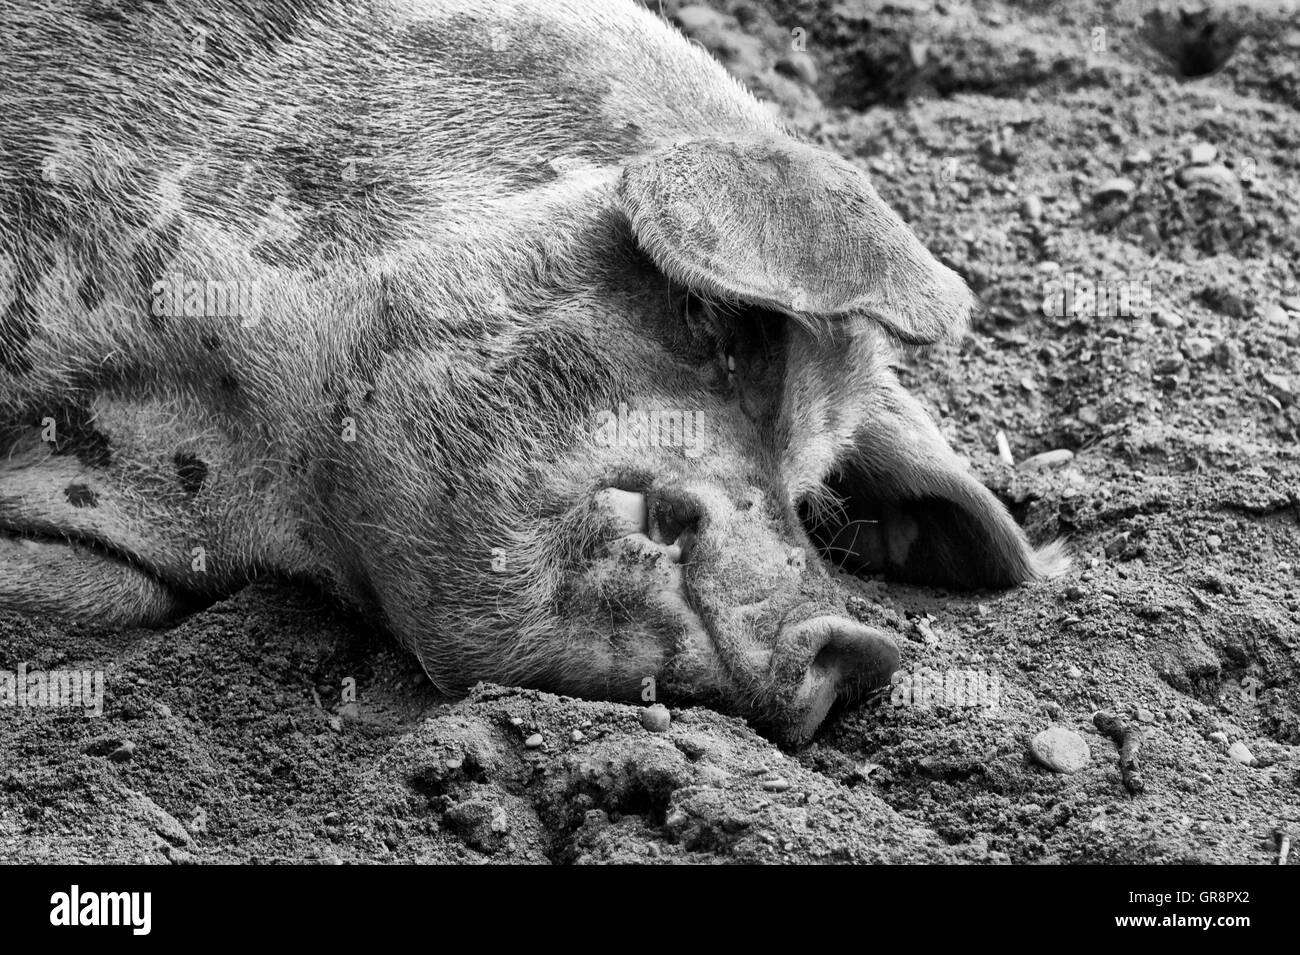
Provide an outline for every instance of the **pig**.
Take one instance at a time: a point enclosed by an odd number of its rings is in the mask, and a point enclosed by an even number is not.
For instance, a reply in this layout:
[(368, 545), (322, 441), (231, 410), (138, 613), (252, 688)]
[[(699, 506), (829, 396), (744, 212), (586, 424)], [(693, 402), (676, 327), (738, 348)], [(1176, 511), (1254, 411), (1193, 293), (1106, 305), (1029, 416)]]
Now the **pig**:
[(972, 475), (892, 371), (901, 345), (925, 345), (962, 333), (975, 302), (963, 281), (928, 252), (855, 164), (800, 140), (700, 48), (631, 0), (162, 0), (0, 1), (0, 607), (114, 628), (163, 625), (269, 575), (317, 586), (411, 648), (435, 686), (454, 694), (481, 680), (614, 700), (694, 701), (742, 715), (783, 743), (808, 741), (832, 709), (887, 683), (900, 658), (894, 636), (848, 615), (843, 572), (948, 588), (1003, 588), (1060, 573), (1068, 558), (1059, 541), (1035, 549), (995, 496)]

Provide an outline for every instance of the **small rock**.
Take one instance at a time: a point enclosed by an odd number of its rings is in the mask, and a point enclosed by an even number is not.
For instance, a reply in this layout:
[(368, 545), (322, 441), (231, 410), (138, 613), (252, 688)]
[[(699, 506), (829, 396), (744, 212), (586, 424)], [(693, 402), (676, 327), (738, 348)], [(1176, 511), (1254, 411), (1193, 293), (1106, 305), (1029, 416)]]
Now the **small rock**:
[(678, 9), (673, 18), (683, 32), (690, 36), (709, 30), (719, 28), (724, 24), (722, 15), (708, 6), (701, 4), (691, 4)]
[(524, 742), (525, 748), (535, 749), (541, 747), (543, 744), (543, 736), (539, 733), (534, 733), (527, 738)]
[(1281, 298), (1279, 304), (1288, 311), (1294, 313), (1300, 313), (1300, 296), (1290, 296)]
[(646, 730), (656, 733), (666, 732), (670, 726), (671, 718), (669, 711), (663, 704), (656, 703), (641, 709), (639, 716), (641, 724)]
[(343, 728), (343, 722), (341, 718), (335, 715), (328, 717), (327, 722), (329, 729), (334, 732), (341, 732)]
[(323, 822), (328, 826), (338, 826), (341, 822), (341, 814), (333, 811), (326, 814), (323, 818)]
[(790, 789), (790, 783), (784, 778), (780, 776), (774, 776), (763, 780), (761, 784), (762, 788), (766, 791), (773, 792), (782, 792)]
[(522, 725), (524, 721), (519, 717), (511, 717), (509, 720), (510, 725), (514, 727), (518, 727)]
[(1261, 376), (1264, 382), (1277, 391), (1289, 397), (1294, 395), (1294, 389), (1291, 380), (1283, 376), (1264, 372)]
[(1237, 192), (1240, 188), (1239, 181), (1233, 172), (1224, 166), (1216, 164), (1214, 165), (1185, 167), (1176, 174), (1175, 181), (1184, 188), (1189, 188), (1195, 185), (1208, 185), (1221, 192), (1228, 193)]
[(1248, 766), (1253, 765), (1255, 760), (1253, 754), (1243, 741), (1236, 741), (1229, 747), (1227, 755), (1235, 762)]
[(1153, 712), (1145, 708), (1139, 708), (1137, 711), (1137, 718), (1140, 723), (1155, 723), (1155, 716)]
[(194, 863), (194, 856), (185, 850), (175, 846), (170, 845), (166, 845), (163, 850), (164, 854), (171, 863), (175, 865), (188, 865)]
[(129, 741), (124, 741), (116, 748), (108, 754), (108, 760), (115, 762), (125, 762), (132, 759), (137, 748), (133, 742)]
[(1020, 214), (1026, 221), (1036, 222), (1042, 219), (1043, 213), (1043, 205), (1041, 199), (1035, 195), (1030, 194), (1024, 197), (1020, 206)]
[(1054, 726), (1037, 734), (1030, 743), (1031, 754), (1042, 764), (1055, 772), (1066, 774), (1072, 774), (1084, 768), (1090, 762), (1090, 753), (1086, 743), (1080, 735), (1062, 727)]
[(1160, 308), (1152, 314), (1152, 322), (1159, 327), (1174, 329), (1181, 328), (1185, 323), (1182, 317), (1177, 313), (1171, 310)]
[(1072, 461), (1074, 457), (1074, 452), (1068, 449), (1056, 449), (1034, 455), (1024, 460), (1018, 465), (1019, 469), (1031, 471), (1045, 470), (1059, 467)]
[(1123, 532), (1107, 543), (1104, 548), (1104, 552), (1107, 558), (1115, 558), (1122, 554), (1128, 546), (1131, 536), (1128, 532)]
[(1197, 142), (1189, 149), (1189, 162), (1195, 166), (1200, 166), (1207, 165), (1213, 162), (1217, 156), (1217, 149), (1213, 144), (1202, 142)]
[(793, 51), (785, 54), (774, 63), (774, 69), (778, 72), (800, 81), (809, 86), (814, 86), (818, 80), (818, 72), (814, 60), (805, 52)]
[(1126, 198), (1132, 195), (1136, 188), (1135, 182), (1125, 177), (1114, 177), (1103, 182), (1093, 194), (1093, 202), (1098, 204)]
[(1124, 158), (1122, 161), (1122, 168), (1126, 170), (1144, 167), (1150, 164), (1153, 160), (1153, 156), (1151, 152), (1145, 149), (1138, 149)]
[(169, 718), (172, 716), (172, 712), (169, 706), (164, 703), (159, 702), (155, 704), (155, 708), (159, 716), (163, 718)]
[(1222, 731), (1216, 731), (1209, 734), (1208, 739), (1217, 745), (1222, 746), (1226, 746), (1228, 742), (1228, 737), (1226, 733)]
[(570, 737), (572, 742), (577, 743), (581, 742), (585, 739), (585, 735), (580, 729), (575, 729), (571, 732)]
[(1067, 600), (1078, 600), (1086, 596), (1087, 592), (1084, 588), (1076, 584), (1072, 584), (1065, 589), (1064, 595)]
[(1181, 349), (1184, 355), (1191, 361), (1202, 361), (1210, 357), (1214, 351), (1215, 344), (1211, 339), (1203, 337), (1192, 337), (1185, 340), (1182, 344)]

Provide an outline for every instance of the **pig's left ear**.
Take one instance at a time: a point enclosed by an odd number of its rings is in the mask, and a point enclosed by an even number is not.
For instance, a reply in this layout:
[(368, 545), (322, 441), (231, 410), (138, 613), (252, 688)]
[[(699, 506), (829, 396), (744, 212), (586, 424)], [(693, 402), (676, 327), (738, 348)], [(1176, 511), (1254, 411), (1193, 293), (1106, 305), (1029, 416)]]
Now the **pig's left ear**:
[(617, 192), (639, 243), (667, 276), (705, 293), (794, 314), (867, 314), (905, 342), (923, 344), (963, 331), (975, 301), (963, 281), (928, 252), (904, 222), (883, 202), (863, 173), (835, 155), (785, 138), (748, 140), (698, 139), (667, 145), (629, 163), (622, 173)]
[(1036, 550), (999, 500), (965, 468), (924, 410), (887, 372), (870, 397), (866, 416), (855, 437), (854, 449), (826, 485), (843, 500), (843, 506), (824, 506), (809, 532), (831, 564), (855, 572), (878, 573), (907, 582), (965, 589), (1008, 586), (1064, 573), (1070, 561), (1060, 540)]

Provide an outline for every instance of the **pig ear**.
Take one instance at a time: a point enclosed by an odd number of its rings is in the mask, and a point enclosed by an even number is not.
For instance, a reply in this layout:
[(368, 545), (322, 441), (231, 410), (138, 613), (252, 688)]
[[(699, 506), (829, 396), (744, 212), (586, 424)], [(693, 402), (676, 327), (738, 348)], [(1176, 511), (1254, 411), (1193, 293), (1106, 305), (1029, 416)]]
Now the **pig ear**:
[(966, 589), (1007, 586), (1064, 573), (1070, 563), (1060, 540), (1036, 550), (999, 500), (964, 467), (923, 409), (889, 375), (870, 399), (871, 408), (855, 439), (855, 448), (839, 472), (827, 482), (830, 489), (843, 498), (843, 506), (825, 505), (810, 532), (833, 564), (855, 572), (878, 573), (907, 582)]
[(786, 139), (752, 140), (697, 139), (671, 144), (630, 162), (622, 174), (617, 192), (639, 243), (667, 276), (705, 293), (795, 314), (867, 314), (904, 342), (922, 344), (963, 331), (975, 300), (961, 279), (928, 252), (904, 222), (883, 202), (863, 173), (835, 155)]

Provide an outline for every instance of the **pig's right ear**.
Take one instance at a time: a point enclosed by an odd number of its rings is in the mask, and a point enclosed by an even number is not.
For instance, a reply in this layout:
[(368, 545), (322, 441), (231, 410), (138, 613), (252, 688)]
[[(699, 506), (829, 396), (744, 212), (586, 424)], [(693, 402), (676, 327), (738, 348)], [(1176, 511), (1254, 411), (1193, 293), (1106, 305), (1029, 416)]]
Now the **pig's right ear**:
[(885, 204), (862, 172), (838, 157), (787, 138), (747, 140), (697, 139), (668, 145), (630, 162), (622, 173), (617, 192), (639, 243), (660, 269), (672, 279), (712, 296), (739, 300), (792, 314), (867, 314), (897, 337), (909, 343), (927, 344), (963, 330), (975, 301), (963, 281), (926, 250), (907, 225)]

